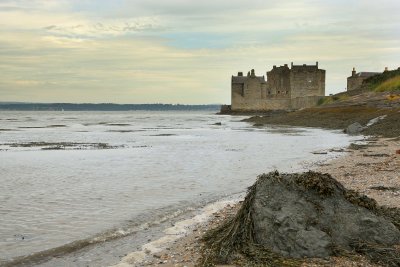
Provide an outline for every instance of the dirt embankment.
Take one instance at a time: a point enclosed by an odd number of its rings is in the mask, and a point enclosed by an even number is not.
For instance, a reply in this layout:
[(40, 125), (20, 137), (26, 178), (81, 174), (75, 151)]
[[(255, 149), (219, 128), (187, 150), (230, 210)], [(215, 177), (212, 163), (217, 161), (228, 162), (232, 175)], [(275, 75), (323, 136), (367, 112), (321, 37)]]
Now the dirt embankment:
[(380, 116), (386, 115), (385, 118), (370, 126), (363, 130), (361, 133), (367, 135), (376, 135), (386, 137), (395, 137), (400, 136), (400, 108), (385, 108), (383, 109), (375, 107), (357, 106), (337, 106), (333, 107), (320, 107), (307, 109), (281, 114), (266, 114), (263, 116), (255, 116), (244, 120), (253, 123), (257, 126), (268, 125), (266, 124), (285, 125), (307, 127), (318, 127), (330, 129), (343, 129), (356, 122), (365, 125), (371, 120)]

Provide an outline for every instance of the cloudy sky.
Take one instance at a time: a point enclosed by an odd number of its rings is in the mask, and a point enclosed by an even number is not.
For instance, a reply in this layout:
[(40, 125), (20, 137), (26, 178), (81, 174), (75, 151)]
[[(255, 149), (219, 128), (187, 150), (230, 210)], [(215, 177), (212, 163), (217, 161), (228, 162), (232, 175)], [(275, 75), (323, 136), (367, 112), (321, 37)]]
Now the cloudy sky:
[(65, 102), (161, 103), (178, 103), (197, 104), (230, 102), (230, 78), (232, 74), (254, 68), (258, 75), (263, 75), (275, 65), (313, 63), (319, 61), (319, 67), (327, 70), (326, 94), (343, 91), (352, 68), (365, 71), (382, 71), (387, 65), (391, 70), (400, 66), (400, 0), (329, 0), (325, 1), (309, 0), (304, 1), (292, 0), (273, 1), (263, 0), (77, 0), (0, 0), (0, 101)]

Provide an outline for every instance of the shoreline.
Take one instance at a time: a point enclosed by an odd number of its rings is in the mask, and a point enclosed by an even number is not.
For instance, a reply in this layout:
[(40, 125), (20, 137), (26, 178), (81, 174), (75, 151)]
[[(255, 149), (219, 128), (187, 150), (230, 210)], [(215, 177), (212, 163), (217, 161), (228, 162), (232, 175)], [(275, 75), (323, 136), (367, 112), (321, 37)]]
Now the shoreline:
[(276, 114), (272, 112), (268, 114), (256, 115), (243, 120), (244, 121), (252, 124), (257, 127), (267, 125), (283, 125), (295, 127), (305, 127), (342, 130), (345, 132), (350, 125), (359, 124), (359, 128), (349, 134), (361, 134), (365, 136), (380, 136), (388, 138), (399, 137), (400, 133), (399, 120), (400, 122), (400, 108), (389, 108), (362, 106), (327, 106), (325, 107), (317, 107), (300, 110), (292, 112), (280, 113)]
[[(225, 191), (229, 194), (237, 192), (244, 192), (248, 186), (250, 186), (257, 175), (268, 170), (278, 169), (282, 170), (284, 167), (286, 171), (297, 171), (297, 166), (301, 166), (300, 162), (306, 160), (310, 163), (313, 159), (318, 160), (326, 157), (322, 155), (313, 155), (310, 153), (317, 149), (313, 140), (317, 139), (320, 140), (318, 149), (327, 149), (334, 146), (346, 146), (349, 142), (349, 138), (342, 134), (337, 135), (336, 132), (316, 130), (305, 130), (305, 132), (310, 132), (310, 137), (301, 137), (308, 135), (301, 130), (296, 130), (292, 131), (285, 128), (282, 131), (274, 127), (270, 132), (268, 129), (252, 129), (247, 123), (241, 122), (238, 123), (236, 119), (228, 118), (217, 118), (213, 116), (203, 115), (205, 119), (198, 121), (213, 132), (212, 136), (218, 137), (206, 140), (217, 140), (211, 151), (218, 148), (218, 153), (221, 153), (221, 157), (227, 162), (223, 168), (215, 168), (214, 162), (203, 166), (212, 174), (220, 173), (221, 181), (214, 179), (215, 183), (213, 181), (207, 182), (206, 177), (202, 178), (200, 185), (207, 186), (206, 190)], [(39, 255), (39, 265), (44, 266), (56, 266), (61, 263), (73, 262), (78, 265), (83, 265), (87, 263), (89, 265), (109, 265), (118, 263), (123, 256), (135, 250), (140, 249), (142, 244), (148, 243), (149, 239), (154, 240), (158, 238), (163, 234), (162, 231), (173, 223), (195, 215), (199, 208), (209, 203), (210, 196), (215, 201), (227, 195), (226, 193), (211, 194), (209, 196), (193, 194), (196, 192), (186, 190), (181, 192), (189, 195), (187, 199), (198, 199), (192, 202), (188, 201), (183, 201), (181, 206), (185, 211), (188, 204), (196, 210), (185, 215), (172, 220), (159, 227), (157, 225), (154, 230), (153, 226), (148, 229), (140, 230), (136, 232), (137, 227), (142, 228), (142, 222), (148, 218), (155, 216), (158, 222), (159, 215), (164, 213), (164, 209), (156, 210), (147, 216), (141, 216), (137, 219), (133, 216), (129, 216), (127, 221), (123, 220), (123, 223), (114, 225), (105, 229), (107, 231), (92, 231), (95, 233), (87, 235), (90, 239), (95, 238), (95, 243), (91, 243), (83, 249), (78, 250), (71, 253), (63, 253), (65, 247), (70, 248), (70, 241), (65, 242), (68, 246), (64, 246), (64, 242), (60, 241), (62, 248), (60, 253), (45, 253), (45, 259), (50, 258), (50, 261), (42, 263), (43, 256)], [(44, 250), (30, 243), (32, 234), (18, 243), (19, 246), (18, 250), (30, 255), (29, 250), (35, 251), (36, 249), (41, 255)], [(64, 156), (62, 151), (58, 152), (45, 151), (38, 154), (46, 160), (48, 159), (48, 154), (52, 153), (51, 162), (58, 163), (58, 160), (53, 160)], [(235, 138), (242, 142), (236, 143), (229, 142), (221, 143), (221, 137), (220, 133), (227, 133), (229, 137), (233, 133)], [(117, 238), (109, 242), (101, 243), (102, 239), (103, 233), (112, 233), (116, 234)], [(269, 143), (276, 144), (275, 159), (272, 158), (265, 163), (265, 159), (270, 157), (271, 151)], [(291, 147), (298, 147), (298, 143), (302, 149), (298, 155), (290, 155)], [(281, 152), (290, 156), (296, 163), (290, 164), (284, 159), (286, 156), (279, 157)], [(119, 155), (119, 150), (109, 150), (107, 160), (108, 161), (115, 155)], [(218, 121), (219, 120), (223, 121), (223, 127), (211, 126), (210, 122)], [(79, 236), (71, 241), (86, 239), (86, 235), (80, 234), (80, 231), (75, 231)], [(198, 132), (196, 126), (193, 129), (195, 141), (199, 140), (204, 143), (202, 139), (197, 137)], [(26, 120), (36, 119), (40, 122), (42, 121), (40, 117), (20, 118), (21, 123)], [(20, 154), (13, 153), (3, 155), (11, 155), (17, 159), (20, 155), (24, 156), (24, 152)], [(171, 140), (175, 142), (176, 137), (162, 137), (167, 141)], [(118, 217), (118, 210), (108, 213)], [(68, 163), (76, 169), (82, 165), (72, 164)], [(246, 168), (236, 167), (241, 165), (236, 163), (243, 163)], [(300, 144), (301, 142), (292, 140), (305, 140), (304, 145)], [(109, 119), (105, 120), (97, 120), (97, 115), (95, 122), (109, 121)], [(236, 177), (235, 181), (232, 185), (232, 174)], [(82, 122), (86, 122), (86, 117), (79, 118)], [(247, 156), (242, 151), (253, 152)], [(194, 153), (194, 160), (197, 160), (198, 153)], [(33, 129), (26, 132), (27, 133), (39, 131)], [(174, 194), (174, 197), (180, 198), (181, 194)], [(121, 122), (118, 116), (114, 123)], [(63, 169), (55, 168), (58, 174)], [(125, 233), (132, 232), (134, 233), (125, 237)], [(248, 136), (255, 136), (258, 138), (253, 140)], [(106, 126), (102, 126), (99, 128), (108, 130)], [(278, 138), (276, 142), (271, 142), (275, 137)], [(273, 138), (269, 138), (267, 134), (271, 133)], [(98, 152), (95, 151), (90, 153), (92, 156)], [(138, 132), (138, 136), (147, 135)], [(161, 138), (151, 137), (153, 139), (161, 140)], [(186, 120), (194, 120), (188, 116)], [(54, 237), (54, 241), (62, 240)], [(108, 218), (103, 216), (102, 221)], [(125, 149), (122, 154), (126, 156)], [(125, 203), (133, 203), (130, 201), (125, 201)], [(218, 183), (217, 187), (211, 186)], [(76, 247), (74, 242), (71, 247)], [(121, 138), (128, 135), (120, 135)], [(263, 142), (263, 136), (267, 142)], [(234, 190), (226, 190), (231, 187)], [(125, 211), (123, 215), (130, 213)], [(315, 137), (311, 133), (316, 133)], [(283, 146), (286, 150), (281, 150)], [(175, 212), (175, 207), (171, 206)], [(171, 194), (169, 191), (164, 193)], [(77, 246), (81, 247), (80, 242)], [(62, 124), (57, 122), (53, 124)], [(171, 130), (165, 130), (166, 133)], [(95, 203), (101, 203), (96, 200)], [(53, 247), (59, 248), (59, 245)], [(51, 130), (58, 133), (59, 131)], [(87, 169), (86, 163), (84, 168)], [(48, 162), (44, 160), (40, 162)], [(197, 200), (205, 200), (204, 202)], [(27, 249), (23, 249), (24, 245)], [(185, 133), (188, 132), (185, 128)], [(218, 128), (218, 131), (213, 130)], [(324, 143), (325, 139), (328, 142)], [(203, 169), (200, 173), (206, 170)], [(153, 219), (148, 220), (153, 222)], [(90, 223), (90, 220), (85, 221)], [(83, 128), (87, 126), (82, 125)], [(239, 131), (237, 129), (244, 129)], [(173, 176), (180, 176), (175, 174)], [(117, 178), (122, 176), (115, 176)], [(88, 229), (95, 229), (94, 227)], [(88, 243), (84, 240), (86, 245)]]
[[(312, 170), (330, 174), (347, 188), (355, 190), (360, 193), (375, 199), (379, 205), (393, 207), (400, 207), (400, 156), (397, 151), (400, 147), (400, 139), (396, 138), (365, 138), (365, 144), (356, 144), (352, 143), (349, 147), (342, 151), (345, 155), (337, 157), (326, 162), (316, 162), (308, 168)], [(141, 262), (127, 262), (123, 265), (115, 265), (119, 267), (134, 266), (144, 266), (185, 267), (196, 266), (196, 262), (200, 259), (202, 245), (201, 238), (207, 230), (214, 228), (221, 224), (226, 219), (235, 215), (240, 206), (241, 200), (237, 204), (233, 205), (230, 204), (212, 213), (207, 220), (188, 227), (186, 233), (169, 243), (165, 243), (166, 247), (153, 253), (149, 250)], [(374, 267), (379, 265), (370, 263), (364, 256), (356, 256), (351, 258), (337, 257), (330, 257), (327, 259), (307, 259), (301, 266), (359, 266)], [(232, 265), (220, 265), (226, 267)]]
[[(163, 230), (164, 235), (158, 239), (150, 242), (143, 245), (140, 250), (134, 251), (123, 257), (120, 262), (111, 266), (113, 267), (144, 266), (151, 266), (156, 263), (165, 266), (169, 263), (168, 259), (172, 259), (175, 264), (193, 260), (193, 256), (180, 259), (171, 255), (166, 257), (166, 252), (175, 252), (174, 245), (181, 245), (183, 241), (189, 238), (194, 241), (198, 241), (201, 235), (205, 233), (205, 231), (214, 227), (224, 219), (234, 214), (233, 211), (236, 211), (245, 196), (241, 194), (238, 198), (234, 198), (230, 200), (220, 200), (209, 204), (200, 209), (200, 213), (192, 217), (176, 222), (170, 227)], [(187, 252), (189, 251), (186, 247), (184, 250)], [(195, 253), (197, 257), (200, 254)], [(187, 266), (186, 264), (178, 266)], [(185, 256), (181, 254), (180, 256)], [(183, 248), (178, 249), (182, 250)]]

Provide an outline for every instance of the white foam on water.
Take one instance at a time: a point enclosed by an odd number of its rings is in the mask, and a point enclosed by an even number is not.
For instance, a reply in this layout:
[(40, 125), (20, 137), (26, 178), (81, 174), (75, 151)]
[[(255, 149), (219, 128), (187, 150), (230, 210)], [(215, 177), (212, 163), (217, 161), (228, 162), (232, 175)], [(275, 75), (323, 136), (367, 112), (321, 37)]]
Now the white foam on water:
[(208, 205), (204, 207), (201, 211), (201, 213), (189, 219), (184, 220), (176, 223), (173, 227), (168, 228), (163, 231), (166, 235), (156, 240), (143, 245), (141, 250), (132, 252), (122, 258), (120, 263), (112, 266), (115, 267), (122, 267), (135, 266), (141, 263), (145, 260), (147, 256), (160, 252), (173, 242), (181, 238), (186, 236), (196, 225), (206, 222), (210, 219), (213, 214), (221, 210), (229, 205), (234, 205), (238, 203), (240, 199), (232, 200), (219, 201)]

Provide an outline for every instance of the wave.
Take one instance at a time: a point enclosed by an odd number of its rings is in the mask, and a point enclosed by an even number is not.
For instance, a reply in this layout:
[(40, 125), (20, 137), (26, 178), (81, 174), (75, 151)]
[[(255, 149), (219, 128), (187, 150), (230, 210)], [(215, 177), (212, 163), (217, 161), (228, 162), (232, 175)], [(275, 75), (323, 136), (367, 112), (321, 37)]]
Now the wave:
[(162, 214), (160, 214), (154, 218), (141, 219), (139, 223), (128, 223), (123, 227), (114, 228), (83, 239), (74, 241), (60, 246), (37, 252), (28, 255), (18, 256), (11, 259), (10, 260), (0, 259), (0, 267), (31, 266), (43, 263), (55, 257), (61, 257), (87, 247), (96, 245), (97, 244), (125, 237), (158, 225), (175, 218), (187, 212), (193, 211), (199, 207), (176, 208), (176, 205), (175, 208), (171, 207), (165, 208)]
[(44, 263), (54, 258), (59, 258), (78, 251), (82, 249), (102, 243), (129, 236), (169, 222), (175, 219), (179, 220), (178, 224), (182, 223), (182, 218), (186, 218), (183, 222), (192, 220), (193, 215), (200, 212), (197, 216), (204, 216), (204, 212), (211, 207), (214, 208), (220, 203), (240, 199), (243, 193), (241, 190), (224, 196), (218, 195), (210, 196), (206, 199), (194, 203), (194, 202), (183, 201), (179, 204), (157, 209), (152, 211), (151, 214), (143, 214), (136, 217), (135, 218), (136, 223), (130, 220), (121, 227), (117, 227), (97, 234), (90, 237), (68, 243), (60, 246), (26, 255), (15, 257), (9, 260), (0, 259), (0, 267), (32, 266)]

